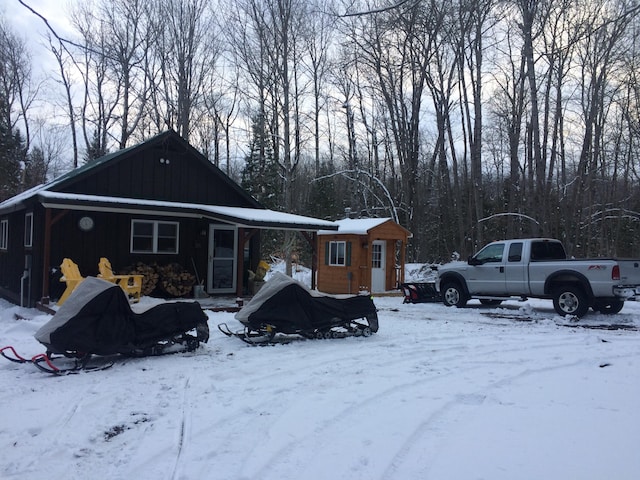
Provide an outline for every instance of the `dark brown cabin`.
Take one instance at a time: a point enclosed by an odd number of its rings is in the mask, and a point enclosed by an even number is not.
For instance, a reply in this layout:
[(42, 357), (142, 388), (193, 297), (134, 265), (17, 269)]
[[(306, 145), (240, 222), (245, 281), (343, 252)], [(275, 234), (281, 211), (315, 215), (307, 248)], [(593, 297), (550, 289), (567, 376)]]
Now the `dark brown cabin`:
[(380, 293), (396, 289), (404, 280), (405, 256), (407, 241), (412, 236), (410, 232), (389, 218), (372, 218), (368, 219), (347, 219), (336, 221), (339, 231), (318, 231), (318, 261), (317, 286), (319, 291), (334, 294), (356, 294), (361, 292)]
[(168, 131), (139, 144), (91, 161), (44, 185), (38, 186), (0, 203), (0, 296), (21, 305), (32, 306), (38, 301), (56, 300), (65, 288), (59, 280), (58, 268), (65, 257), (72, 258), (84, 276), (97, 275), (99, 258), (107, 256), (116, 272), (137, 263), (164, 265), (179, 264), (196, 276), (208, 294), (241, 295), (246, 292), (246, 270), (255, 268), (260, 260), (260, 229), (286, 229), (302, 232), (314, 249), (317, 229), (336, 229), (334, 223), (301, 216), (267, 210), (174, 131)]

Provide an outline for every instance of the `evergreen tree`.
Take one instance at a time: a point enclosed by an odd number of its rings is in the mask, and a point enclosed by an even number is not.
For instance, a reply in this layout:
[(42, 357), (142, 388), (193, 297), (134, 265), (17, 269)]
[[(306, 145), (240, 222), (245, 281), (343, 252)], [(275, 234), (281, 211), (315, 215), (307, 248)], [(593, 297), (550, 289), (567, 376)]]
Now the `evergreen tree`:
[(32, 187), (46, 182), (47, 170), (47, 166), (44, 153), (39, 147), (34, 147), (31, 152), (27, 156), (25, 161), (24, 182), (23, 189), (28, 189)]
[(98, 131), (94, 131), (92, 142), (88, 145), (86, 153), (84, 158), (85, 164), (95, 159), (102, 157), (108, 153), (107, 149), (102, 145)]
[(338, 202), (340, 197), (337, 192), (335, 186), (335, 177), (329, 176), (334, 170), (332, 166), (325, 161), (319, 165), (318, 177), (315, 181), (311, 183), (308, 204), (306, 211), (308, 215), (316, 218), (333, 220), (344, 212), (344, 208)]
[(245, 166), (242, 171), (241, 178), (241, 186), (265, 207), (276, 210), (281, 210), (282, 178), (277, 164), (274, 159), (272, 142), (267, 133), (264, 117), (259, 114), (253, 119), (252, 130), (252, 136), (249, 153), (245, 159)]
[[(26, 151), (26, 146), (19, 131), (13, 131), (10, 125), (7, 124), (4, 116), (0, 116), (0, 202), (15, 195), (21, 191), (21, 185), (22, 163), (25, 157)], [(0, 109), (4, 108), (4, 99), (0, 96)]]

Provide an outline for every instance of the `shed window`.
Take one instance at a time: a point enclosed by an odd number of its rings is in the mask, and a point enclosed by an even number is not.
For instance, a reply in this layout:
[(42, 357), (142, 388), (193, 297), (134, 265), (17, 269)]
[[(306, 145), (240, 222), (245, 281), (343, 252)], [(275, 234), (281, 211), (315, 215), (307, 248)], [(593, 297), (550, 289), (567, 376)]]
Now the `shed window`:
[(351, 246), (352, 242), (346, 241), (331, 241), (325, 243), (325, 265), (336, 266), (351, 266)]
[(330, 241), (329, 244), (329, 265), (336, 266), (346, 266), (346, 241)]
[(0, 221), (0, 249), (3, 250), (7, 250), (8, 248), (8, 220), (5, 219)]
[(24, 242), (24, 247), (32, 247), (33, 240), (33, 213), (32, 212), (25, 214), (25, 219)]
[(178, 254), (178, 244), (179, 224), (176, 222), (170, 222), (139, 220), (132, 220), (131, 237), (131, 253), (143, 253)]

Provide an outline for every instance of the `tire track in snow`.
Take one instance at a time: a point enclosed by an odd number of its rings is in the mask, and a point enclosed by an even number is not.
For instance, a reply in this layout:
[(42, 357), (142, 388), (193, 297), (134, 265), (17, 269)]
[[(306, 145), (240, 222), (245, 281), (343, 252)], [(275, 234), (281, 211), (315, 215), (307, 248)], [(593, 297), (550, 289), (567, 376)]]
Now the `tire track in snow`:
[[(501, 358), (500, 363), (485, 361), (477, 362), (470, 360), (467, 368), (454, 372), (441, 372), (436, 376), (405, 384), (395, 384), (372, 395), (326, 418), (310, 432), (296, 436), (288, 442), (283, 442), (280, 447), (269, 452), (252, 451), (250, 456), (263, 457), (252, 468), (244, 470), (246, 478), (278, 478), (276, 473), (280, 464), (286, 470), (291, 468), (290, 462), (296, 462), (295, 468), (303, 468), (313, 462), (314, 452), (318, 452), (318, 446), (330, 446), (332, 438), (341, 437), (346, 428), (344, 423), (350, 421), (356, 425), (364, 410), (371, 409), (372, 413), (371, 418), (375, 418), (376, 404), (383, 403), (391, 405), (399, 403), (391, 400), (405, 396), (413, 396), (416, 401), (420, 400), (427, 386), (454, 377), (464, 387), (467, 381), (464, 377), (472, 377), (474, 372), (479, 369), (486, 370), (496, 366), (503, 368), (505, 363), (512, 366), (514, 373), (471, 388), (464, 388), (452, 391), (453, 399), (445, 402), (415, 428), (410, 430), (406, 441), (398, 443), (396, 456), (392, 457), (390, 465), (402, 460), (402, 454), (414, 440), (420, 429), (446, 416), (446, 412), (453, 411), (454, 407), (460, 404), (468, 406), (485, 398), (483, 391), (490, 391), (506, 383), (510, 383), (527, 375), (544, 371), (566, 368), (574, 363), (557, 363), (562, 359), (554, 354), (549, 360), (549, 365), (538, 369), (531, 369), (529, 362), (538, 357), (540, 348), (559, 350), (563, 347), (584, 349), (584, 337), (563, 335), (551, 345), (547, 342), (527, 343), (523, 335), (515, 335), (510, 341), (511, 345), (505, 345), (504, 340), (470, 349), (462, 349), (449, 357), (458, 359), (472, 353), (474, 360), (494, 357)], [(439, 357), (440, 366), (446, 363), (446, 358)], [(511, 354), (508, 360), (504, 359), (506, 352)], [(258, 432), (264, 437), (268, 437), (268, 433)], [(361, 478), (371, 478), (369, 474)], [(327, 456), (323, 451), (323, 459)], [(343, 467), (340, 471), (348, 470)], [(411, 363), (415, 359), (406, 361)]]
[(171, 478), (173, 480), (177, 480), (179, 471), (180, 463), (183, 452), (186, 448), (186, 440), (190, 426), (190, 416), (189, 393), (189, 385), (190, 379), (188, 376), (183, 385), (183, 393), (181, 413), (181, 420), (175, 462)]

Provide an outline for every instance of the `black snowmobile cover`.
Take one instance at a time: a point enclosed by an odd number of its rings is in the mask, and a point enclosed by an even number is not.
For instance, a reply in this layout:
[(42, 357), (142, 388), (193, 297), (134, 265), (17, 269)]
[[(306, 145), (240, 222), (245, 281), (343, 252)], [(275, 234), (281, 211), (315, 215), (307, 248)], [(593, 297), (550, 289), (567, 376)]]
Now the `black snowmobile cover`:
[(47, 347), (48, 352), (62, 354), (70, 352), (101, 355), (126, 354), (138, 349), (150, 347), (159, 342), (193, 329), (199, 324), (207, 322), (207, 316), (202, 310), (198, 302), (185, 302), (165, 303), (155, 306), (140, 314), (133, 312), (126, 295), (119, 286), (95, 277), (86, 277), (77, 287), (52, 318), (35, 333), (35, 338)]
[(280, 331), (284, 333), (295, 333), (299, 331), (312, 331), (316, 329), (324, 329), (343, 321), (355, 320), (369, 316), (373, 322), (370, 326), (373, 332), (378, 331), (376, 308), (370, 296), (361, 295), (340, 297), (323, 294), (309, 289), (303, 284), (280, 272), (276, 272), (271, 277), (248, 303), (234, 317), (244, 325), (256, 329), (263, 324), (272, 324)]

